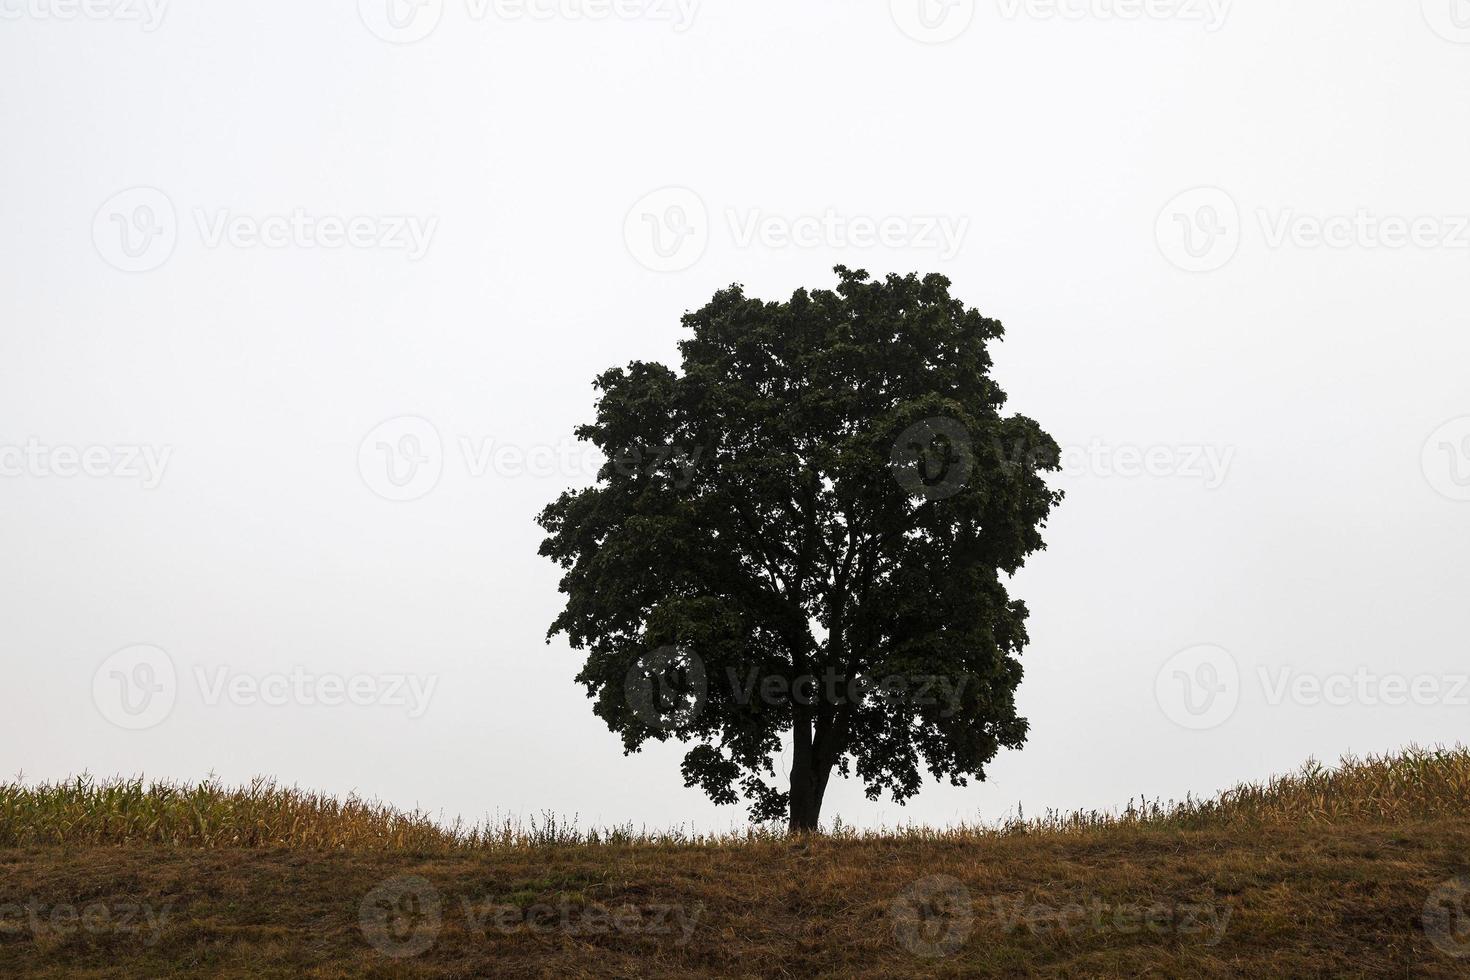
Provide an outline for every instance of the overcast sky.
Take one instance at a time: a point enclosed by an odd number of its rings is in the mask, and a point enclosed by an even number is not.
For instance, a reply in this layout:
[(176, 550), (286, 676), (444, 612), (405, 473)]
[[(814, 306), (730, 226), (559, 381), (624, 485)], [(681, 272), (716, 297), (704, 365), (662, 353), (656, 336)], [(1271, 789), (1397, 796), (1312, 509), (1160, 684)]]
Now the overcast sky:
[(675, 745), (626, 758), (573, 680), (580, 656), (543, 634), (560, 606), (557, 568), (537, 556), (537, 510), (596, 466), (569, 435), (591, 412), (594, 374), (632, 359), (674, 360), (680, 316), (732, 281), (770, 299), (833, 284), (832, 265), (947, 274), (957, 296), (1007, 325), (995, 377), (1068, 450), (1048, 546), (1012, 583), (1033, 611), (1019, 704), (1033, 726), (1027, 747), (999, 756), (985, 785), (931, 787), (904, 809), (839, 785), (823, 811), (852, 823), (951, 822), (1215, 790), (1319, 758), (1463, 738), (1470, 718), (1470, 192), (1470, 3), (1225, 0), (586, 0), (201, 4), (130, 0), (0, 0), (0, 652), (5, 668), (0, 769), (36, 781), (80, 773), (279, 780), (467, 817), (554, 811), (589, 822), (726, 827), (744, 816), (681, 786)]

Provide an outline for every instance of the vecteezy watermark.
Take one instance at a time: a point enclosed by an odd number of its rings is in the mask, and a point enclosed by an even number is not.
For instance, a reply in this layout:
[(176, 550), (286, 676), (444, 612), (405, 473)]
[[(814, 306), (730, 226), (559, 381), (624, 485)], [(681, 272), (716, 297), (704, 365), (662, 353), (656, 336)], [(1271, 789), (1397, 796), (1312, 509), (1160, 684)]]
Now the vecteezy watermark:
[(1095, 439), (1086, 446), (1064, 446), (1061, 455), (1061, 472), (1068, 477), (1187, 479), (1198, 479), (1208, 491), (1217, 489), (1224, 483), (1236, 452), (1234, 446), (1198, 445), (1111, 446)]
[(1024, 18), (1044, 20), (1085, 21), (1165, 21), (1201, 24), (1207, 32), (1214, 33), (1224, 26), (1234, 0), (997, 0), (1001, 16), (1009, 21)]
[(524, 907), (465, 896), (458, 900), (471, 935), (487, 935), (491, 929), (505, 935), (521, 932), (574, 936), (593, 936), (610, 934), (668, 936), (677, 947), (687, 945), (694, 933), (705, 908), (700, 903), (690, 908), (678, 904), (624, 905), (610, 906), (596, 902), (577, 904), (563, 898), (556, 903), (536, 903)]
[[(402, 252), (412, 263), (426, 256), (438, 227), (438, 217), (401, 214), (370, 214), (342, 215), (315, 213), (301, 207), (268, 214), (242, 213), (229, 208), (209, 209), (197, 207), (192, 210), (193, 226), (203, 247), (210, 249), (343, 250)], [(114, 195), (100, 207), (93, 218), (93, 242), (100, 256), (111, 266), (125, 272), (147, 272), (161, 267), (174, 254), (180, 235), (180, 222), (172, 198), (155, 187), (135, 187)]]
[(1470, 501), (1470, 416), (1462, 416), (1446, 422), (1433, 432), (1422, 447), (1421, 464), (1425, 478), (1433, 489), (1446, 498), (1457, 501)]
[(632, 446), (617, 450), (610, 459), (590, 443), (564, 438), (553, 444), (523, 445), (488, 437), (476, 438), (461, 435), (454, 441), (467, 475), (474, 479), (492, 476), (499, 478), (550, 478), (589, 479), (598, 476), (606, 465), (613, 474), (624, 477), (662, 475), (673, 488), (681, 490), (690, 486), (705, 456), (705, 447), (676, 444), (664, 446)]
[(1470, 44), (1470, 0), (1421, 0), (1421, 6), (1424, 18), (1432, 30), (1442, 38), (1455, 43)]
[[(469, 21), (530, 22), (566, 21), (571, 22), (653, 22), (670, 24), (675, 32), (683, 33), (693, 25), (701, 0), (463, 0), (462, 5), (449, 5)], [(410, 44), (427, 38), (439, 27), (446, 9), (445, 0), (358, 0), (359, 14), (363, 23), (373, 35), (389, 43)]]
[(98, 22), (105, 21), (138, 24), (145, 33), (151, 33), (161, 26), (171, 0), (0, 0), (0, 20), (18, 21), (25, 20), (67, 22), (82, 20)]
[[(817, 213), (793, 215), (774, 213), (758, 208), (726, 208), (723, 214), (726, 234), (734, 248), (861, 250), (878, 248), (920, 250), (935, 254), (941, 261), (951, 260), (960, 252), (971, 223), (968, 217), (937, 214), (885, 215), (848, 214), (831, 207)], [(654, 272), (679, 272), (692, 267), (705, 255), (715, 227), (702, 196), (687, 187), (664, 187), (643, 196), (626, 212), (623, 229), (625, 243), (634, 260)]]
[(1221, 725), (1233, 715), (1239, 703), (1241, 691), (1239, 666), (1234, 657), (1224, 648), (1213, 645), (1197, 645), (1180, 651), (1168, 659), (1157, 672), (1155, 680), (1155, 698), (1163, 713), (1176, 724), (1189, 730), (1207, 730)]
[(358, 0), (359, 15), (363, 23), (372, 34), (384, 41), (395, 44), (410, 44), (427, 38), (439, 25), (444, 13), (444, 0)]
[(1197, 937), (1200, 943), (1211, 948), (1222, 942), (1234, 910), (1231, 906), (1207, 902), (1156, 901), (1142, 902), (1118, 902), (1096, 896), (1059, 905), (1030, 902), (1021, 897), (997, 895), (972, 901), (968, 888), (956, 878), (942, 875), (920, 879), (895, 898), (890, 907), (890, 917), (898, 944), (911, 953), (924, 958), (941, 958), (958, 952), (972, 936), (983, 905), (989, 908), (993, 926), (1004, 936), (1023, 931), (1040, 939), (1111, 934), (1129, 935), (1145, 933), (1181, 937)]
[(365, 895), (359, 906), (359, 928), (366, 941), (380, 953), (391, 958), (406, 958), (420, 954), (432, 946), (442, 926), (442, 905), (437, 889), (426, 879), (420, 876), (399, 876), (380, 883)]
[[(590, 443), (566, 436), (553, 443), (524, 444), (494, 437), (459, 435), (447, 439), (433, 422), (418, 415), (393, 417), (373, 428), (358, 444), (358, 470), (365, 487), (383, 499), (397, 502), (418, 500), (435, 490), (448, 470), (470, 478), (594, 480), (603, 477), (656, 477), (677, 491), (689, 488), (701, 473), (718, 465), (718, 456), (710, 447), (690, 444), (632, 445), (606, 453)], [(909, 426), (893, 440), (889, 470), (900, 486), (913, 496), (939, 501), (965, 490), (981, 463), (980, 448), (988, 465), (1037, 467), (1041, 448), (1017, 444), (977, 444), (959, 420), (937, 416)], [(1045, 448), (1064, 476), (1075, 478), (1142, 478), (1198, 480), (1208, 491), (1222, 486), (1235, 459), (1234, 446), (1202, 444), (1160, 445), (1111, 445), (1095, 438), (1089, 444)]]
[(814, 249), (869, 249), (877, 247), (931, 251), (942, 261), (951, 260), (959, 253), (971, 223), (968, 216), (932, 215), (890, 215), (879, 217), (864, 215), (845, 215), (829, 207), (820, 214), (790, 215), (773, 214), (755, 209), (726, 209), (725, 216), (735, 247), (743, 249), (758, 245), (771, 250), (789, 248)]
[(1470, 957), (1470, 876), (1462, 875), (1441, 884), (1428, 898), (1423, 909), (1421, 920), (1425, 933), (1435, 947), (1444, 954), (1457, 958)]
[(178, 239), (178, 222), (173, 202), (163, 191), (150, 187), (134, 187), (115, 194), (100, 206), (94, 216), (92, 232), (94, 245), (101, 257), (111, 266), (125, 272), (147, 272), (162, 266), (173, 255)]
[(670, 936), (675, 945), (685, 946), (694, 934), (705, 907), (664, 904), (610, 906), (593, 902), (574, 903), (564, 898), (555, 903), (510, 904), (467, 894), (447, 903), (432, 883), (421, 876), (399, 876), (378, 884), (362, 900), (359, 910), (359, 928), (366, 941), (382, 955), (396, 959), (410, 958), (429, 950), (441, 932), (447, 909), (457, 909), (470, 936), (487, 938), (492, 930), (506, 936), (519, 932), (577, 937), (613, 934)]
[(154, 727), (166, 719), (173, 709), (178, 693), (177, 673), (172, 658), (160, 648), (149, 645), (134, 645), (117, 651), (105, 659), (94, 672), (92, 684), (93, 702), (103, 717), (114, 725), (127, 730), (141, 730)]
[[(191, 675), (203, 704), (209, 707), (228, 704), (244, 707), (267, 706), (402, 708), (410, 719), (423, 717), (437, 687), (439, 676), (384, 672), (331, 673), (311, 671), (299, 665), (285, 671), (249, 673), (222, 666), (207, 668), (195, 664)], [(102, 717), (120, 728), (137, 731), (156, 727), (170, 716), (180, 692), (179, 674), (172, 656), (154, 645), (134, 645), (111, 654), (95, 670), (92, 681), (93, 701)]]
[(417, 719), (423, 716), (437, 687), (439, 676), (396, 673), (314, 673), (299, 665), (288, 671), (253, 674), (235, 671), (224, 665), (209, 670), (195, 665), (193, 674), (204, 704), (211, 707), (224, 703), (247, 707), (258, 705), (277, 707), (288, 705), (335, 707), (343, 706), (404, 708), (408, 718)]
[(797, 704), (810, 707), (820, 704), (838, 707), (877, 703), (935, 710), (940, 718), (951, 718), (962, 710), (966, 691), (980, 688), (976, 677), (966, 674), (955, 675), (895, 673), (847, 674), (829, 665), (819, 671), (792, 675), (764, 672), (758, 667), (727, 666), (712, 675), (700, 655), (677, 645), (664, 645), (633, 659), (624, 676), (624, 701), (635, 716), (651, 729), (674, 730), (687, 727), (699, 718), (708, 702), (712, 683), (723, 681), (722, 692), (735, 704), (746, 706), (756, 703), (773, 706)]
[(914, 883), (892, 901), (890, 908), (890, 917), (896, 941), (907, 951), (919, 957), (934, 959), (952, 955), (965, 945), (974, 927), (974, 910), (969, 891), (963, 883), (951, 876), (937, 875), (924, 878)]
[[(1470, 707), (1470, 673), (1409, 673), (1383, 672), (1362, 665), (1352, 670), (1316, 673), (1285, 666), (1258, 665), (1254, 674), (1262, 704), (1274, 709), (1288, 703), (1300, 707)], [(1202, 730), (1218, 727), (1230, 719), (1241, 701), (1245, 686), (1236, 658), (1220, 646), (1204, 645), (1189, 648), (1171, 657), (1156, 674), (1155, 691), (1159, 707), (1170, 720), (1187, 729)]]
[(928, 44), (938, 44), (953, 40), (965, 32), (974, 20), (977, 5), (976, 0), (890, 0), (890, 13), (895, 23), (902, 32), (913, 40)]
[(46, 903), (30, 897), (25, 903), (0, 903), (0, 935), (28, 934), (33, 941), (82, 935), (94, 937), (140, 936), (143, 945), (150, 947), (157, 944), (168, 921), (173, 903), (169, 902), (158, 908), (147, 902), (125, 900)]
[(778, 675), (762, 675), (756, 667), (746, 670), (741, 678), (733, 668), (727, 668), (726, 674), (737, 704), (749, 704), (758, 697), (762, 703), (773, 705), (795, 703), (810, 707), (819, 704), (838, 706), (853, 706), (873, 701), (921, 707), (936, 707), (940, 718), (950, 718), (960, 711), (965, 690), (978, 678), (964, 674), (953, 677), (936, 674), (889, 674), (874, 678), (844, 674), (829, 666), (819, 674), (803, 674), (791, 679)]
[(1046, 461), (1057, 465), (1061, 474), (1067, 478), (1178, 479), (1198, 480), (1209, 491), (1224, 484), (1237, 452), (1234, 446), (1203, 444), (1159, 445), (1111, 445), (1095, 438), (1085, 445), (1053, 446), (977, 442), (963, 424), (954, 418), (934, 417), (909, 426), (895, 438), (890, 457), (890, 470), (901, 487), (911, 496), (940, 501), (959, 493), (968, 485), (980, 463), (977, 450), (984, 449), (988, 464), (1036, 469)]
[(1409, 705), (1420, 707), (1447, 706), (1470, 707), (1470, 674), (1418, 674), (1380, 673), (1363, 666), (1351, 672), (1316, 674), (1297, 671), (1290, 667), (1271, 668), (1260, 665), (1257, 672), (1267, 704), (1274, 707), (1289, 701), (1298, 706), (1312, 707), (1322, 705), (1341, 707), (1352, 705), (1393, 707)]
[(0, 478), (73, 478), (78, 477), (138, 480), (144, 490), (154, 490), (161, 484), (173, 453), (173, 447), (148, 445), (48, 445), (31, 436), (24, 444), (0, 444)]
[(1191, 902), (1110, 902), (1098, 896), (1057, 906), (1026, 902), (1023, 898), (995, 896), (988, 900), (1001, 932), (1007, 935), (1022, 930), (1036, 937), (1117, 934), (1125, 935), (1147, 933), (1163, 936), (1199, 937), (1202, 945), (1213, 947), (1222, 941), (1234, 910), (1231, 906)]
[(650, 728), (673, 730), (690, 725), (702, 712), (708, 700), (708, 679), (702, 658), (675, 645), (666, 645), (647, 652), (636, 660), (625, 673), (624, 686), (625, 701), (635, 716)]
[(710, 224), (708, 211), (701, 197), (690, 188), (670, 186), (658, 189), (643, 196), (629, 209), (624, 220), (624, 240), (629, 251), (640, 264), (654, 272), (678, 272), (692, 267), (704, 254), (710, 239)]
[(470, 18), (477, 21), (492, 18), (502, 21), (585, 21), (589, 22), (620, 21), (625, 22), (644, 21), (670, 24), (676, 33), (683, 33), (692, 26), (702, 0), (466, 0), (466, 7)]
[(1382, 215), (1361, 207), (1351, 214), (1320, 215), (1302, 214), (1291, 208), (1272, 211), (1257, 208), (1257, 216), (1267, 247), (1275, 249), (1291, 246), (1302, 249), (1327, 248), (1334, 249), (1399, 250), (1404, 248), (1470, 250), (1470, 216), (1420, 215), (1416, 216)]
[(676, 444), (665, 446), (632, 446), (615, 451), (610, 458), (592, 444), (565, 437), (554, 443), (522, 444), (490, 437), (460, 435), (446, 443), (435, 424), (419, 416), (402, 416), (380, 423), (361, 440), (358, 453), (359, 474), (367, 488), (384, 499), (397, 502), (417, 500), (434, 491), (450, 463), (470, 478), (517, 478), (591, 480), (598, 477), (606, 467), (617, 476), (660, 475), (675, 489), (687, 489), (706, 460), (705, 447)]
[(910, 495), (932, 501), (947, 499), (962, 491), (972, 475), (975, 463), (973, 444), (968, 429), (955, 418), (936, 417), (919, 421), (905, 428), (895, 440), (890, 457), (890, 469), (896, 481)]
[[(1337, 214), (1306, 214), (1292, 208), (1270, 209), (1257, 207), (1255, 214), (1263, 244), (1273, 250), (1288, 248), (1380, 251), (1396, 251), (1404, 249), (1470, 251), (1470, 215), (1409, 215), (1384, 214), (1365, 208)], [(1208, 272), (1220, 269), (1235, 257), (1243, 239), (1244, 227), (1238, 203), (1228, 192), (1216, 187), (1200, 187), (1179, 194), (1163, 208), (1156, 222), (1156, 240), (1163, 255), (1175, 266), (1188, 272)]]
[(389, 501), (403, 502), (420, 499), (436, 488), (442, 475), (444, 462), (443, 444), (437, 428), (428, 420), (415, 416), (401, 416), (383, 422), (367, 434), (360, 443), (358, 457), (359, 472), (366, 486), (380, 497)]
[(438, 217), (397, 214), (340, 216), (329, 214), (314, 214), (298, 206), (289, 212), (261, 215), (238, 213), (226, 208), (212, 211), (196, 207), (193, 212), (196, 228), (206, 248), (214, 249), (226, 246), (237, 249), (338, 249), (402, 251), (410, 262), (418, 261), (426, 255), (438, 227)]
[(1209, 272), (1224, 267), (1235, 255), (1241, 242), (1242, 232), (1239, 209), (1234, 199), (1229, 193), (1218, 187), (1198, 187), (1181, 193), (1167, 203), (1156, 218), (1155, 235), (1159, 249), (1166, 259), (1180, 269), (1190, 272)]

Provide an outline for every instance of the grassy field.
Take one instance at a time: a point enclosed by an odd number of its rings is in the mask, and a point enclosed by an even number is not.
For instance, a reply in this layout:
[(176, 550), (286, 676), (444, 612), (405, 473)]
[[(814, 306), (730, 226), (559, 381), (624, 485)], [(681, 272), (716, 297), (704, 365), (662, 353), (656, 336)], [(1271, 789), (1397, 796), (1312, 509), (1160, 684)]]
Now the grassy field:
[(1454, 749), (1354, 760), (1228, 791), (1213, 799), (1132, 805), (1118, 813), (1054, 814), (1001, 826), (789, 837), (769, 830), (710, 836), (581, 830), (549, 821), (523, 826), (440, 827), (427, 818), (356, 800), (342, 802), (261, 783), (239, 790), (116, 782), (0, 786), (0, 976), (686, 976), (1281, 976), (1470, 977), (1470, 863), (1470, 751)]

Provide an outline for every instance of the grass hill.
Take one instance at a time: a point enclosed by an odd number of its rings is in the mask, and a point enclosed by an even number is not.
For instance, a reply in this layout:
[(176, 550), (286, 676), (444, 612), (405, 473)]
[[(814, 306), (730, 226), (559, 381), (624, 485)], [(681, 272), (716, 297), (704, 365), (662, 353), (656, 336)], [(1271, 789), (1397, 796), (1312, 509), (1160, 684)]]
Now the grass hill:
[(996, 826), (792, 836), (767, 828), (717, 835), (580, 829), (551, 820), (455, 827), (359, 799), (340, 801), (263, 782), (232, 790), (211, 781), (192, 787), (127, 780), (0, 785), (0, 976), (688, 976), (1369, 976), (1470, 977), (1470, 750), (1455, 748), (1343, 760), (1200, 800), (1135, 802), (1120, 812), (1055, 813)]

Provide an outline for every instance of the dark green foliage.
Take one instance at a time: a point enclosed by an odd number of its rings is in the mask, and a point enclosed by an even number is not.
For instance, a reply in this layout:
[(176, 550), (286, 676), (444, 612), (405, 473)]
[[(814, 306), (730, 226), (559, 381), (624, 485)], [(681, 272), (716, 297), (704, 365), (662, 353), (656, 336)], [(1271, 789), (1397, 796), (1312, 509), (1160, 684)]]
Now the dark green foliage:
[[(649, 738), (691, 741), (682, 775), (720, 804), (749, 799), (756, 819), (789, 818), (794, 829), (814, 828), (830, 773), (856, 774), (874, 799), (885, 790), (900, 802), (919, 791), (922, 767), (959, 785), (980, 778), (1000, 747), (1021, 746), (1028, 726), (1014, 711), (1027, 609), (1009, 596), (1003, 580), (1044, 544), (1039, 531), (1061, 496), (1041, 476), (1060, 465), (1058, 445), (1030, 418), (1001, 415), (1006, 395), (990, 377), (989, 342), (1002, 337), (1002, 326), (951, 297), (945, 276), (890, 276), (881, 282), (839, 266), (837, 290), (797, 291), (787, 303), (762, 302), (731, 286), (682, 320), (693, 336), (681, 342), (682, 374), (658, 363), (635, 362), (600, 375), (596, 422), (576, 430), (609, 457), (593, 488), (565, 493), (538, 518), (547, 535), (540, 552), (561, 564), (567, 605), (550, 628), (588, 654), (580, 677), (601, 716), (632, 752)], [(790, 783), (772, 785), (783, 732), (793, 732)]]

